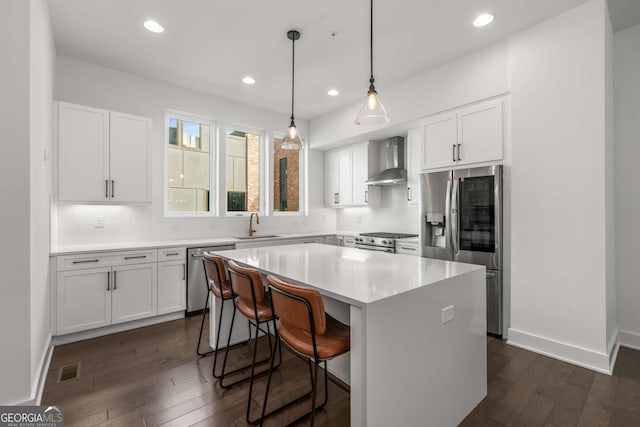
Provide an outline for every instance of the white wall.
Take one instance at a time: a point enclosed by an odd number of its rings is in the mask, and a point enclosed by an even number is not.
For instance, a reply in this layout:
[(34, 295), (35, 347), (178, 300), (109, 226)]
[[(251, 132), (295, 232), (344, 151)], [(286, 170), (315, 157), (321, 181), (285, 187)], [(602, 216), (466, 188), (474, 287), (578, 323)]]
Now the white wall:
[[(101, 243), (167, 240), (242, 235), (248, 232), (248, 218), (165, 218), (163, 209), (164, 175), (163, 163), (164, 137), (164, 113), (167, 108), (213, 118), (221, 127), (233, 123), (263, 129), (268, 133), (284, 131), (289, 121), (286, 115), (281, 114), (157, 81), (144, 78), (62, 56), (57, 56), (54, 99), (148, 117), (153, 120), (152, 141), (152, 204), (148, 206), (117, 206), (55, 205), (53, 246)], [(294, 217), (261, 217), (257, 230), (262, 233), (317, 231), (335, 231), (335, 211), (323, 207), (323, 154), (311, 149), (309, 163), (310, 215)], [(106, 226), (102, 229), (94, 229), (93, 223), (97, 215), (104, 216)], [(303, 134), (307, 134), (305, 121), (301, 120), (298, 124)]]
[(0, 404), (13, 404), (34, 402), (50, 338), (49, 317), (48, 267), (49, 251), (49, 194), (50, 178), (48, 162), (43, 151), (51, 146), (52, 77), (54, 50), (46, 0), (11, 0), (3, 4), (3, 13), (0, 19), (0, 55), (7, 60), (3, 63), (0, 84), (0, 130), (3, 136), (3, 151), (0, 157), (0, 195), (5, 202), (0, 217), (2, 244), (0, 250), (0, 335), (2, 346), (0, 356)]
[(0, 404), (6, 405), (28, 400), (30, 393), (30, 312), (29, 289), (30, 284), (29, 217), (29, 193), (30, 189), (29, 160), (29, 3), (22, 0), (3, 1), (3, 12), (0, 16), (0, 55), (3, 59), (0, 82), (0, 131), (3, 149), (0, 159), (0, 194), (3, 200), (0, 221), (2, 244), (0, 250), (0, 337), (2, 341), (0, 357)]
[(604, 0), (594, 0), (513, 36), (510, 40), (510, 55), (512, 106), (511, 233), (511, 328), (508, 336), (512, 343), (606, 371), (609, 367), (607, 348), (607, 258), (605, 128), (605, 32), (606, 6)]
[(55, 50), (47, 3), (45, 0), (31, 1), (30, 39), (30, 223), (31, 335), (31, 373), (32, 395), (37, 387), (42, 365), (46, 356), (51, 335), (49, 322), (50, 318), (48, 263), (49, 259), (51, 171), (53, 80)]
[(461, 58), (405, 82), (389, 88), (378, 88), (382, 100), (389, 113), (391, 120), (388, 125), (373, 127), (356, 126), (354, 122), (359, 104), (350, 105), (336, 111), (312, 120), (310, 124), (310, 132), (311, 146), (315, 148), (326, 148), (340, 141), (352, 139), (363, 139), (362, 136), (377, 129), (394, 127), (430, 115), (490, 97), (509, 92), (508, 61), (507, 43), (499, 43), (492, 46)]
[(616, 245), (616, 274), (618, 297), (618, 321), (621, 332), (621, 340), (640, 349), (640, 311), (638, 307), (640, 300), (640, 263), (637, 258), (640, 253), (640, 228), (637, 215), (640, 211), (640, 193), (638, 189), (638, 161), (640, 157), (640, 146), (638, 138), (640, 134), (640, 25), (616, 33), (614, 37), (614, 83), (615, 166), (615, 180), (616, 192), (615, 209)]

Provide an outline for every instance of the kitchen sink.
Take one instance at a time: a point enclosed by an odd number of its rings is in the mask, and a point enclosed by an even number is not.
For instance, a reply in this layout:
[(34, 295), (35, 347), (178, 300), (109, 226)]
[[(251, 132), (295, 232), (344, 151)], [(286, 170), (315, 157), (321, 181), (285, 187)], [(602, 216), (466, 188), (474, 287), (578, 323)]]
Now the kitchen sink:
[(280, 237), (282, 236), (274, 235), (255, 235), (253, 236), (248, 236), (234, 237), (235, 239), (248, 240), (252, 239), (271, 238), (275, 238)]

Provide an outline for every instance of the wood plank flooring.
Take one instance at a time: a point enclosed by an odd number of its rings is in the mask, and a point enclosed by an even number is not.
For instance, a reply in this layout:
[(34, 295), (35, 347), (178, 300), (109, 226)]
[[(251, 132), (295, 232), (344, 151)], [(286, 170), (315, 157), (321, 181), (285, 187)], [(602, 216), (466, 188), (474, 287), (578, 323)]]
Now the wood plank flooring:
[[(198, 358), (194, 353), (201, 317), (197, 316), (63, 346), (55, 348), (43, 395), (43, 403), (64, 405), (66, 426), (246, 426), (245, 417), (248, 382), (223, 390), (211, 375), (213, 357)], [(488, 367), (488, 395), (463, 422), (461, 426), (543, 426), (553, 427), (582, 426), (640, 426), (640, 352), (621, 347), (613, 377), (604, 375), (508, 345), (503, 341), (489, 337), (487, 341)], [(269, 405), (277, 405), (285, 399), (301, 394), (309, 388), (308, 371), (305, 363), (285, 349), (281, 369), (275, 374)], [(317, 426), (347, 426), (349, 422), (349, 392), (329, 381), (329, 403), (317, 416)], [(286, 424), (309, 409), (308, 400), (268, 420), (264, 425), (277, 426)], [(60, 367), (81, 362), (80, 378), (57, 384)], [(234, 366), (249, 361), (252, 348), (246, 344), (233, 349)], [(256, 381), (254, 417), (258, 413), (266, 382), (265, 375)], [(260, 343), (262, 349), (266, 351), (266, 344)], [(424, 425), (429, 426), (427, 414)]]

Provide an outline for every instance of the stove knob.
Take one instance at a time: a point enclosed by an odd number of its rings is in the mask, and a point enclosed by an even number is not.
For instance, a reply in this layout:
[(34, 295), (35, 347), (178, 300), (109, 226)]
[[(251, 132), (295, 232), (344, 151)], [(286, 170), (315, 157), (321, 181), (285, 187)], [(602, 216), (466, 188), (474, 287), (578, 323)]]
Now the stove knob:
[(375, 240), (373, 238), (368, 241), (373, 244), (374, 242), (375, 244)]
[(386, 240), (382, 240), (381, 244), (382, 243), (383, 244), (387, 244), (390, 243)]

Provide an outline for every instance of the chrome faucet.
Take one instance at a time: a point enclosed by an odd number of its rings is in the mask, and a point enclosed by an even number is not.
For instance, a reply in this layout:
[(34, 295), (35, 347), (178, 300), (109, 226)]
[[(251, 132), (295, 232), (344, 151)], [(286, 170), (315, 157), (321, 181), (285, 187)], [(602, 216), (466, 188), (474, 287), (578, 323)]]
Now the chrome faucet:
[(256, 220), (256, 224), (259, 224), (259, 216), (258, 212), (252, 212), (250, 216), (249, 227), (249, 235), (251, 238), (256, 231), (253, 227), (253, 220), (255, 214)]

